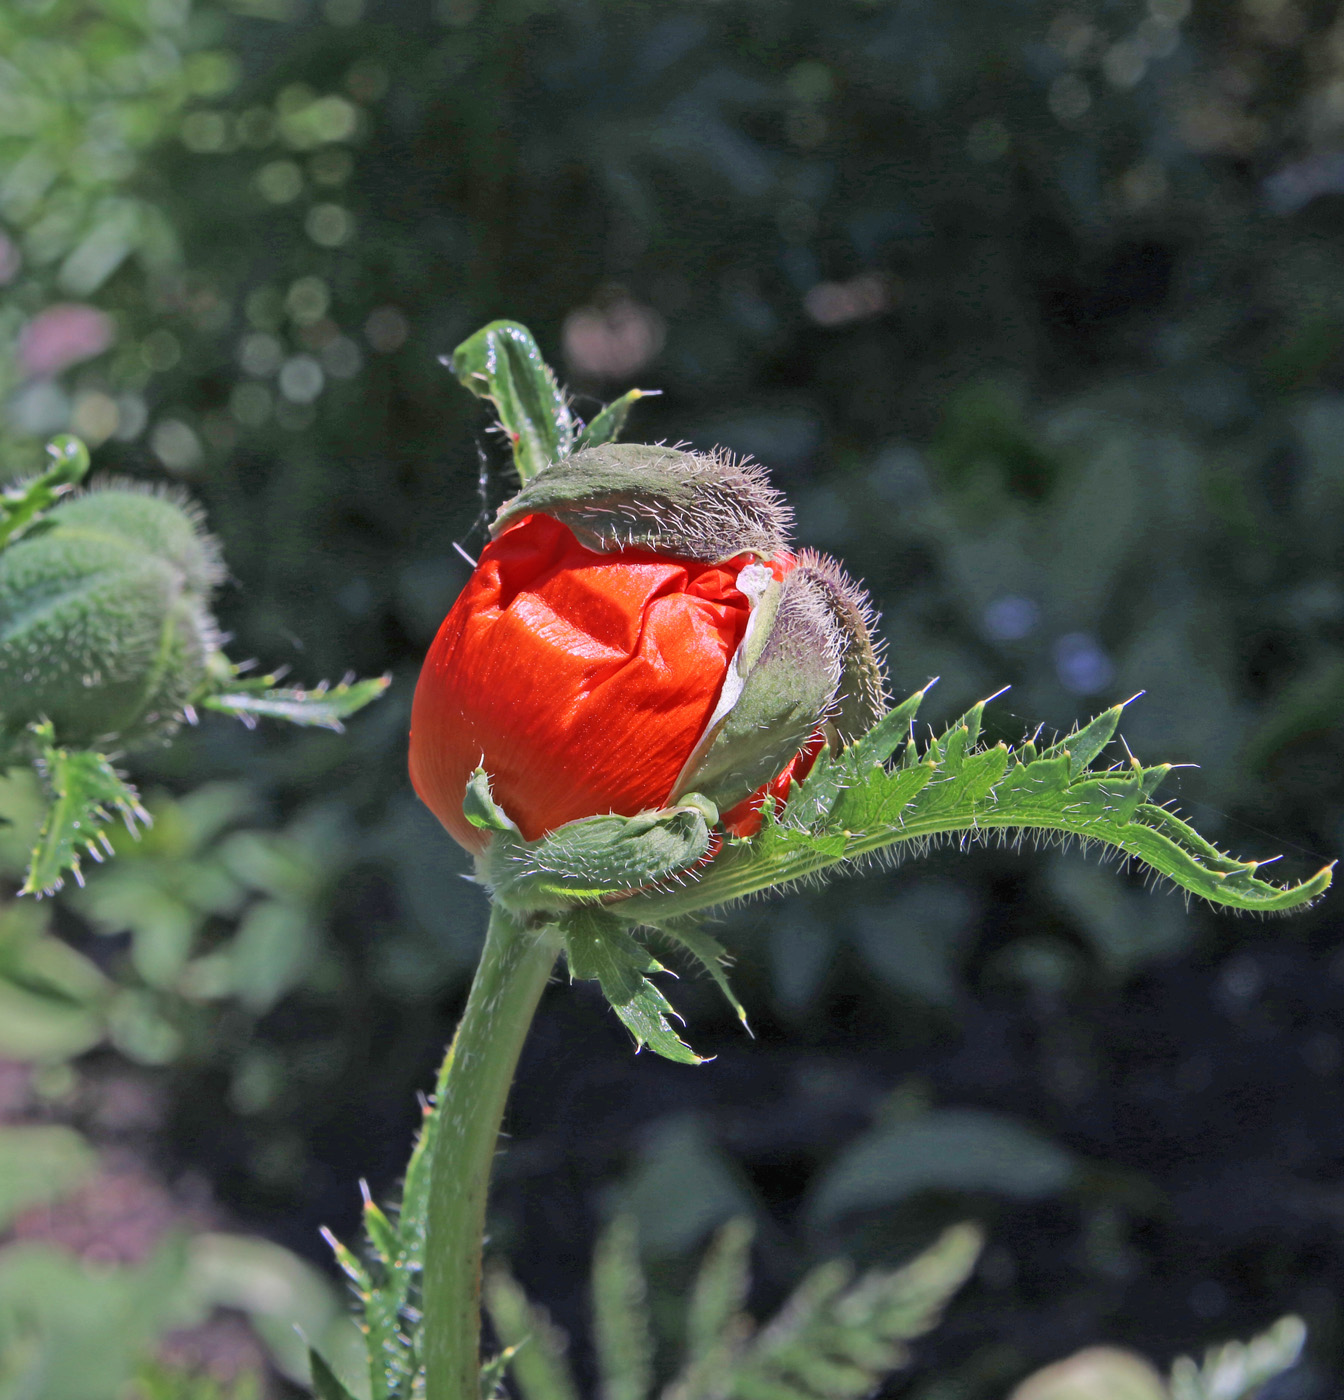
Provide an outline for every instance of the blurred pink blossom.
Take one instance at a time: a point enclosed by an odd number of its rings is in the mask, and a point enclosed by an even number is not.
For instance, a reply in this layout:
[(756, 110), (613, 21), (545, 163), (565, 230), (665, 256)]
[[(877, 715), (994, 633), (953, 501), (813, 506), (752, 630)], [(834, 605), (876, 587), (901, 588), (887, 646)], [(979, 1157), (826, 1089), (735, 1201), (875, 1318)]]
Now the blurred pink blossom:
[(891, 307), (893, 290), (891, 280), (881, 273), (869, 272), (843, 282), (821, 282), (812, 287), (804, 297), (804, 310), (816, 324), (823, 326), (838, 326), (879, 315)]
[(623, 379), (644, 366), (661, 350), (666, 334), (662, 317), (653, 309), (626, 297), (602, 307), (584, 306), (566, 316), (562, 332), (564, 353), (571, 368), (577, 374), (606, 379)]
[(94, 307), (79, 302), (51, 305), (29, 321), (20, 334), (18, 349), (20, 363), (30, 378), (51, 378), (72, 365), (99, 355), (113, 343), (115, 331), (111, 318)]

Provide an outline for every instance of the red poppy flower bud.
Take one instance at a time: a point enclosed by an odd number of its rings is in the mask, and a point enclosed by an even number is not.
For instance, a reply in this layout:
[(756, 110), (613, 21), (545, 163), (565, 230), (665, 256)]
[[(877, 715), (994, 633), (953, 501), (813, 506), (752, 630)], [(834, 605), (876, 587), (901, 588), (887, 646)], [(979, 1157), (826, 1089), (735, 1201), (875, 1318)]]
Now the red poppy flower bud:
[(757, 468), (743, 468), (724, 455), (703, 456), (661, 448), (608, 446), (574, 454), (542, 472), (500, 511), (493, 539), (437, 635), (422, 672), (413, 707), (409, 768), (416, 791), (462, 846), (479, 853), (491, 837), (462, 813), (466, 786), (478, 767), (488, 773), (495, 800), (529, 842), (582, 817), (658, 810), (699, 791), (724, 810), (723, 825), (736, 835), (754, 833), (765, 796), (785, 797), (790, 780), (805, 773), (820, 745), (822, 724), (864, 711), (870, 724), (881, 709), (881, 678), (868, 636), (862, 598), (833, 564), (786, 550), (787, 511)]

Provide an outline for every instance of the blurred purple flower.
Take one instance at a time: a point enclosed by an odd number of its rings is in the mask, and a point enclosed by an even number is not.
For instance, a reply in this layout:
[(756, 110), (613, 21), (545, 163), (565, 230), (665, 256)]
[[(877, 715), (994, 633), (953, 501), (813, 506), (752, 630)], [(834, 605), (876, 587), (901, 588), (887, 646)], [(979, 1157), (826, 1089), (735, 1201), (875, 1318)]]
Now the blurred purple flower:
[(1054, 657), (1058, 676), (1064, 687), (1075, 694), (1087, 695), (1103, 690), (1114, 679), (1114, 666), (1104, 650), (1094, 638), (1085, 633), (1073, 633), (1058, 638), (1054, 648)]
[(110, 317), (90, 305), (78, 303), (64, 303), (50, 306), (29, 321), (20, 334), (18, 349), (20, 363), (29, 377), (36, 379), (53, 377), (70, 366), (98, 355), (108, 348), (115, 338), (115, 327)]

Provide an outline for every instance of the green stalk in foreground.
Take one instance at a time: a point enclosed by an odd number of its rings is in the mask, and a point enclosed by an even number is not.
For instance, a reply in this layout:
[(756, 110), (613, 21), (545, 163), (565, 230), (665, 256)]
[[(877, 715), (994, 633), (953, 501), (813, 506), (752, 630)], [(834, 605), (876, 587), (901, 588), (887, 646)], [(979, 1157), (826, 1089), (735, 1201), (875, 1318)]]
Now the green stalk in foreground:
[(494, 903), (484, 947), (461, 1022), (446, 1057), (434, 1113), (437, 1120), (431, 1164), (423, 1280), (425, 1400), (478, 1400), (480, 1389), (479, 1333), (482, 1248), (489, 1181), (505, 1104), (524, 1039), (561, 946), (554, 926), (531, 927)]

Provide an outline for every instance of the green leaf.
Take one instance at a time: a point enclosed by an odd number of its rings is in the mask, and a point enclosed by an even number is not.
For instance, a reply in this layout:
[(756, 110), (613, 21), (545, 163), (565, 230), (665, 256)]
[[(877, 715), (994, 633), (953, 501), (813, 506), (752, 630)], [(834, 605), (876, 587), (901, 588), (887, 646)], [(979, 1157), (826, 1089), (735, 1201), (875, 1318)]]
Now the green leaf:
[(574, 443), (574, 451), (602, 445), (615, 441), (624, 428), (626, 421), (633, 406), (641, 398), (660, 395), (661, 390), (645, 390), (636, 388), (631, 390), (601, 410), (587, 426), (582, 429)]
[(41, 910), (31, 903), (14, 903), (0, 911), (0, 1056), (27, 1061), (59, 1061), (86, 1051), (101, 1040), (106, 1032), (106, 1005), (110, 984), (95, 964), (49, 932)]
[(749, 1214), (753, 1208), (751, 1192), (701, 1121), (692, 1114), (677, 1114), (659, 1121), (644, 1137), (638, 1158), (619, 1190), (619, 1211), (636, 1219), (642, 1248), (652, 1257), (661, 1259), (687, 1255), (728, 1220)]
[(517, 1349), (511, 1347), (481, 1363), (479, 1390), (480, 1400), (505, 1400), (505, 1393), (502, 1388), (502, 1382)]
[(983, 1241), (978, 1228), (963, 1224), (946, 1231), (932, 1247), (899, 1271), (872, 1270), (855, 1283), (849, 1266), (838, 1260), (821, 1266), (806, 1277), (778, 1315), (744, 1350), (728, 1376), (721, 1378), (716, 1393), (744, 1400), (854, 1400), (873, 1391), (881, 1380), (908, 1364), (908, 1343), (935, 1326), (945, 1306), (973, 1269)]
[(1306, 1329), (1301, 1319), (1290, 1315), (1281, 1319), (1265, 1332), (1248, 1343), (1232, 1342), (1207, 1350), (1202, 1366), (1187, 1357), (1178, 1358), (1173, 1365), (1170, 1380), (1171, 1400), (1249, 1400), (1267, 1382), (1296, 1364), (1306, 1340)]
[(524, 484), (551, 463), (567, 455), (575, 446), (576, 421), (550, 367), (546, 364), (531, 333), (519, 323), (504, 320), (492, 322), (458, 346), (446, 362), (466, 389), (494, 404), (500, 425), (511, 445), (515, 466)]
[(246, 1314), (251, 1329), (264, 1344), (275, 1367), (298, 1385), (309, 1379), (310, 1345), (320, 1351), (339, 1373), (348, 1373), (363, 1352), (361, 1336), (346, 1312), (341, 1297), (321, 1271), (276, 1243), (253, 1236), (208, 1232), (192, 1235), (187, 1245), (188, 1265), (181, 1292), (202, 1317), (220, 1307)]
[(852, 1210), (893, 1206), (920, 1191), (929, 1189), (983, 1192), (1020, 1200), (1044, 1199), (1064, 1188), (1073, 1177), (1073, 1161), (1066, 1152), (1031, 1130), (1002, 1115), (971, 1109), (948, 1109), (878, 1127), (851, 1142), (820, 1178), (808, 1204), (808, 1217), (815, 1226), (823, 1226)]
[(45, 722), (30, 727), (38, 746), (39, 765), (49, 793), (49, 805), (32, 855), (21, 893), (49, 894), (62, 887), (67, 871), (82, 885), (81, 863), (86, 853), (99, 863), (112, 851), (103, 828), (118, 814), (132, 832), (150, 820), (135, 789), (117, 774), (105, 756), (91, 751), (74, 751), (56, 747), (51, 725)]
[(629, 933), (622, 916), (586, 906), (566, 913), (559, 919), (572, 978), (597, 980), (613, 1009), (635, 1038), (638, 1050), (647, 1045), (656, 1053), (675, 1062), (695, 1065), (704, 1062), (673, 1032), (667, 1017), (676, 1015), (664, 996), (644, 975), (665, 970)]
[(878, 851), (919, 853), (940, 839), (1020, 841), (1024, 836), (1072, 839), (1130, 857), (1189, 892), (1227, 908), (1265, 913), (1295, 910), (1318, 898), (1331, 883), (1332, 866), (1296, 885), (1278, 886), (1257, 877), (1259, 862), (1239, 860), (1220, 851), (1173, 812), (1149, 800), (1171, 766), (1116, 765), (1100, 770), (1092, 766), (1116, 729), (1122, 707), (1116, 707), (1040, 753), (1029, 741), (1018, 749), (977, 747), (980, 705), (920, 751), (911, 736), (891, 769), (884, 765), (901, 742), (922, 697), (922, 690), (898, 707), (837, 758), (821, 762), (795, 791), (782, 815), (768, 812), (761, 832), (750, 841), (728, 843), (720, 855), (681, 890), (636, 894), (622, 906), (627, 917), (661, 923), (803, 878)]
[(545, 1312), (531, 1303), (520, 1286), (501, 1265), (495, 1264), (486, 1270), (483, 1285), (483, 1299), (496, 1335), (506, 1349), (509, 1371), (524, 1400), (578, 1400), (578, 1390), (565, 1357), (565, 1337), (550, 1322)]
[(317, 1400), (356, 1400), (328, 1364), (316, 1350), (310, 1347), (308, 1352), (313, 1392)]
[(341, 732), (344, 720), (381, 696), (391, 683), (390, 675), (356, 681), (345, 681), (333, 686), (324, 682), (312, 688), (279, 687), (276, 674), (244, 679), (231, 667), (230, 674), (216, 682), (216, 688), (196, 699), (195, 703), (203, 708), (234, 715), (250, 726), (259, 718), (272, 718), (307, 727), (319, 727)]
[(23, 1338), (18, 1375), (5, 1366), (4, 1380), (18, 1384), (5, 1392), (7, 1397), (28, 1396), (51, 1400), (124, 1400), (130, 1379), (153, 1344), (169, 1328), (195, 1325), (204, 1320), (183, 1289), (184, 1252), (181, 1235), (170, 1236), (141, 1264), (90, 1269), (85, 1261), (54, 1245), (33, 1241), (14, 1242), (0, 1251), (0, 1336)]
[(29, 480), (0, 491), (0, 549), (11, 543), (39, 521), (43, 513), (71, 490), (87, 473), (90, 463), (88, 451), (82, 442), (73, 436), (61, 435), (51, 440), (45, 448), (52, 461), (47, 470)]
[(692, 1291), (687, 1314), (684, 1368), (667, 1392), (667, 1400), (693, 1400), (712, 1392), (717, 1379), (729, 1372), (730, 1364), (754, 1326), (744, 1311), (750, 1284), (750, 1248), (755, 1225), (745, 1217), (729, 1221), (718, 1231), (704, 1257)]
[(599, 1238), (594, 1254), (592, 1287), (593, 1293), (594, 1336), (603, 1400), (647, 1400), (653, 1381), (653, 1343), (646, 1299), (647, 1283), (639, 1257), (637, 1228), (632, 1217), (617, 1216)]
[(5, 1231), (19, 1213), (31, 1207), (56, 1201), (78, 1188), (95, 1171), (96, 1156), (80, 1134), (69, 1128), (57, 1125), (17, 1125), (0, 1127), (0, 1231)]
[(661, 932), (692, 954), (711, 976), (725, 998), (730, 1004), (744, 1027), (749, 1029), (745, 1009), (732, 990), (727, 978), (724, 965), (728, 957), (727, 952), (718, 941), (696, 924), (688, 920), (679, 920), (658, 926)]

